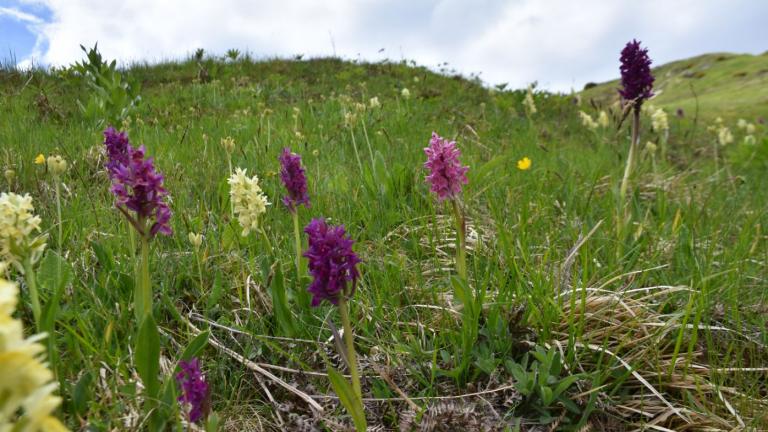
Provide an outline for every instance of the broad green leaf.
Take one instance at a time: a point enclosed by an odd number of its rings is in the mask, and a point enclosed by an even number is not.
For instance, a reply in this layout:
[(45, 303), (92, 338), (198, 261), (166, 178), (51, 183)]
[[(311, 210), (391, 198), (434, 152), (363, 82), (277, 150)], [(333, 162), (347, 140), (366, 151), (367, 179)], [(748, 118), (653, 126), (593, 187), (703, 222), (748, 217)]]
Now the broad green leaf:
[(558, 397), (579, 379), (582, 378), (578, 375), (571, 375), (562, 379), (556, 387), (554, 391), (554, 397)]
[(187, 346), (183, 352), (179, 360), (187, 361), (193, 357), (196, 357), (199, 352), (207, 345), (210, 333), (209, 331), (204, 331), (197, 335)]
[(270, 288), (270, 292), (273, 305), (273, 309), (277, 323), (280, 328), (285, 335), (290, 337), (296, 334), (296, 330), (294, 324), (294, 319), (290, 310), (287, 298), (284, 279), (280, 265), (276, 265), (274, 274)]
[(357, 432), (365, 432), (367, 427), (364, 409), (362, 405), (362, 401), (357, 398), (351, 386), (341, 374), (333, 368), (328, 368), (328, 375), (332, 386), (339, 398), (342, 404), (351, 416), (353, 420)]
[(135, 365), (145, 387), (146, 393), (151, 399), (158, 395), (159, 387), (159, 379), (158, 381), (160, 348), (159, 332), (155, 321), (151, 314), (145, 317), (141, 325), (136, 339), (135, 354)]
[(72, 404), (75, 411), (79, 416), (84, 416), (86, 412), (88, 403), (91, 398), (91, 384), (93, 380), (92, 374), (88, 371), (86, 371), (77, 382), (74, 388), (72, 396)]

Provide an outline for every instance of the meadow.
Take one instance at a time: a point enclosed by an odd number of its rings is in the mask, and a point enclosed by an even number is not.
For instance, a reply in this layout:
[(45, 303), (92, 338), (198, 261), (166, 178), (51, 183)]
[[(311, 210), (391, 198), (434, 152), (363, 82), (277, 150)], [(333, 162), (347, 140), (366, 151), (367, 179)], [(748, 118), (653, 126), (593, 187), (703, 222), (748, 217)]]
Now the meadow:
[[(645, 103), (666, 109), (667, 130), (652, 122), (653, 107), (642, 111), (635, 165), (624, 201), (621, 190), (632, 126), (618, 105), (584, 95), (485, 86), (476, 78), (436, 72), (405, 62), (359, 63), (331, 58), (255, 60), (232, 52), (228, 59), (199, 55), (184, 61), (113, 69), (92, 51), (91, 58), (69, 68), (22, 71), (6, 65), (0, 72), (0, 191), (30, 195), (48, 244), (34, 267), (6, 269), (6, 278), (21, 287), (16, 314), (29, 336), (37, 332), (29, 275), (34, 273), (43, 309), (40, 328), (49, 334), (42, 340), (62, 404), (52, 413), (70, 430), (254, 430), (484, 431), (611, 430), (759, 430), (768, 428), (768, 303), (766, 286), (768, 133), (749, 103), (722, 111), (714, 103), (678, 117), (673, 99)], [(302, 231), (314, 217), (345, 227), (360, 262), (355, 291), (347, 301), (361, 384), (361, 401), (346, 381), (355, 382), (341, 333), (343, 307), (309, 305), (307, 287), (313, 282), (304, 257), (296, 267), (295, 225), (283, 199), (279, 157), (285, 147), (301, 156), (310, 204), (295, 211)], [(140, 237), (115, 205), (103, 133), (109, 125), (126, 132), (133, 146), (143, 145), (164, 179), (173, 235), (153, 237), (147, 248), (152, 299), (147, 313), (156, 322), (156, 334), (137, 311), (134, 293), (142, 282)], [(468, 180), (455, 200), (440, 202), (430, 191), (424, 165), (432, 131), (457, 143)], [(238, 167), (255, 176), (269, 203), (256, 228), (245, 235), (230, 196), (229, 177)], [(193, 422), (174, 382), (180, 361), (196, 358), (209, 386), (204, 418)], [(466, 225), (466, 275), (455, 267), (460, 242), (450, 202), (456, 202)], [(59, 155), (67, 162), (65, 171), (37, 158)], [(301, 231), (301, 249), (307, 250), (307, 236)], [(10, 368), (0, 374), (9, 383)]]

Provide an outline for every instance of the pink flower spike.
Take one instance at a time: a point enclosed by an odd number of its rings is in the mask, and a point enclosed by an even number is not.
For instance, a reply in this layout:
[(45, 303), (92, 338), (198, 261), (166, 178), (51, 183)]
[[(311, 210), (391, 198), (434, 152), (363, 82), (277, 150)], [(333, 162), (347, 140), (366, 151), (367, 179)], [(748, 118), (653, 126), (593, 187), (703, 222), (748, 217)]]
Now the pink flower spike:
[(431, 191), (437, 195), (438, 201), (443, 201), (447, 199), (453, 199), (461, 193), (462, 185), (469, 183), (466, 174), (470, 167), (461, 165), (459, 159), (461, 153), (454, 141), (450, 141), (439, 136), (434, 131), (430, 140), (430, 146), (424, 149), (427, 156), (427, 160), (423, 166), (431, 172), (426, 176), (426, 180), (431, 186)]

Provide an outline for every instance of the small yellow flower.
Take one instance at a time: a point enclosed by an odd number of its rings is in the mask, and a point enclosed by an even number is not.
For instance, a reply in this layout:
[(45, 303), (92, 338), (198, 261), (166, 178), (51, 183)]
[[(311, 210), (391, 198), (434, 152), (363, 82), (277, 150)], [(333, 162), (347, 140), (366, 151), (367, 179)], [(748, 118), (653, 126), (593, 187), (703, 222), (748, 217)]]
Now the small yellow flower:
[(45, 156), (41, 153), (37, 155), (34, 160), (34, 163), (40, 165), (45, 164), (46, 161)]
[(517, 168), (521, 170), (527, 170), (531, 168), (532, 162), (528, 157), (523, 157), (523, 158), (517, 161)]

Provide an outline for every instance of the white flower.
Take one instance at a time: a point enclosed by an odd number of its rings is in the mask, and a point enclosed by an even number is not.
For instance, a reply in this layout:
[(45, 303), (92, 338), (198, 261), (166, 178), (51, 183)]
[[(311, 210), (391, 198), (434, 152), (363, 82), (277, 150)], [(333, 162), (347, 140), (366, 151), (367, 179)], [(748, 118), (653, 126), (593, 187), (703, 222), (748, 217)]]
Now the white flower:
[(345, 126), (349, 127), (354, 126), (357, 120), (357, 116), (355, 113), (349, 112), (345, 112), (344, 115), (344, 120)]
[(740, 129), (745, 129), (747, 126), (748, 122), (744, 119), (738, 119), (737, 123), (737, 127)]
[(381, 104), (379, 100), (378, 97), (372, 97), (369, 101), (369, 107), (373, 109), (378, 108), (382, 105)]
[(744, 138), (744, 144), (749, 145), (754, 145), (756, 142), (755, 136), (750, 134), (751, 135), (746, 135)]
[(32, 264), (37, 262), (46, 246), (47, 234), (35, 235), (35, 231), (40, 231), (41, 218), (33, 214), (34, 209), (31, 196), (27, 194), (23, 196), (5, 192), (0, 195), (0, 257), (16, 267), (23, 274), (23, 261), (29, 259)]
[(660, 108), (656, 110), (651, 114), (652, 127), (654, 131), (659, 132), (664, 132), (669, 130), (668, 117), (666, 113), (663, 109)]
[(258, 183), (258, 177), (254, 176), (250, 178), (246, 176), (246, 170), (241, 168), (237, 168), (235, 173), (229, 178), (228, 182), (231, 188), (230, 194), (234, 205), (234, 210), (243, 229), (242, 236), (247, 236), (251, 230), (259, 230), (259, 216), (266, 212), (266, 206), (270, 205), (266, 197)]
[(53, 373), (41, 362), (45, 347), (38, 342), (45, 336), (40, 334), (24, 338), (22, 322), (12, 316), (18, 301), (18, 289), (16, 285), (5, 280), (0, 270), (0, 393), (3, 397), (0, 406), (0, 431), (22, 430), (28, 432), (58, 432), (67, 430), (52, 414), (62, 400), (52, 394), (58, 386), (53, 382)]
[(582, 111), (578, 111), (581, 119), (582, 125), (586, 127), (591, 130), (595, 130), (598, 126), (598, 123), (594, 121), (594, 119), (588, 114)]
[(718, 130), (718, 142), (723, 146), (733, 142), (734, 138), (729, 128), (725, 126), (721, 126)]
[(67, 169), (67, 162), (62, 157), (57, 155), (55, 156), (52, 155), (47, 158), (47, 166), (50, 173), (55, 177), (57, 177), (64, 173)]
[(527, 89), (526, 95), (524, 100), (524, 104), (529, 114), (529, 115), (534, 114), (538, 111), (537, 110), (534, 99), (533, 94), (533, 88), (530, 84)]
[(754, 124), (750, 123), (748, 123), (745, 128), (747, 134), (754, 134), (756, 130), (756, 126)]
[(401, 91), (401, 95), (405, 100), (409, 99), (411, 95), (409, 90), (407, 89), (409, 88), (403, 88)]
[(195, 249), (199, 249), (202, 244), (203, 240), (203, 235), (198, 233), (191, 232), (188, 234), (188, 238), (190, 242), (195, 248)]

